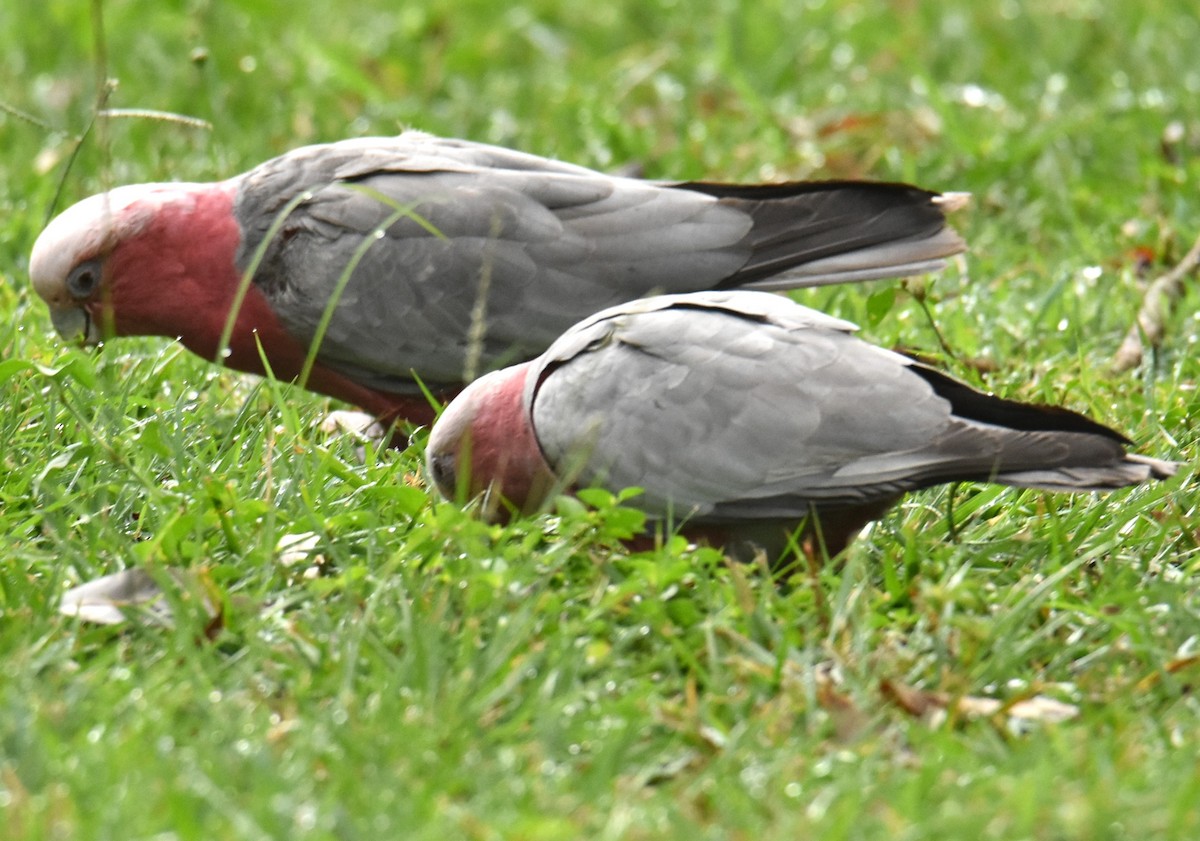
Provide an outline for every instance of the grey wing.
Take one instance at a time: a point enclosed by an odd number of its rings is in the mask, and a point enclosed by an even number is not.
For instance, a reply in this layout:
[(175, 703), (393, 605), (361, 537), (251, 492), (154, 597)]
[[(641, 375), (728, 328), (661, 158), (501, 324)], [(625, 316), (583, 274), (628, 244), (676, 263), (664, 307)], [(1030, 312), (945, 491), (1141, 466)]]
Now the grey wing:
[(615, 488), (637, 486), (646, 490), (645, 505), (652, 511), (708, 520), (802, 516), (811, 502), (858, 504), (912, 488), (944, 459), (959, 466), (959, 454), (929, 447), (954, 427), (948, 403), (909, 370), (905, 359), (852, 338), (841, 322), (780, 323), (729, 311), (673, 307), (592, 322), (590, 339), (569, 359), (549, 362), (532, 403), (535, 431), (551, 464), (577, 470), (581, 484), (600, 482)]
[(244, 271), (253, 260), (252, 244), (266, 233), (291, 196), (306, 189), (310, 194), (289, 216), (255, 272), (255, 280), (292, 333), (309, 342), (349, 265), (359, 261), (339, 297), (320, 350), (321, 361), (370, 386), (396, 391), (409, 389), (412, 370), (429, 383), (461, 382), (474, 341), (484, 369), (535, 355), (584, 314), (655, 291), (701, 288), (735, 272), (747, 259), (746, 247), (739, 244), (752, 223), (746, 215), (697, 192), (665, 189), (647, 182), (610, 177), (582, 168), (494, 147), (409, 133), (396, 138), (358, 140), (300, 150), (246, 174), (235, 211), (246, 233), (238, 263)]

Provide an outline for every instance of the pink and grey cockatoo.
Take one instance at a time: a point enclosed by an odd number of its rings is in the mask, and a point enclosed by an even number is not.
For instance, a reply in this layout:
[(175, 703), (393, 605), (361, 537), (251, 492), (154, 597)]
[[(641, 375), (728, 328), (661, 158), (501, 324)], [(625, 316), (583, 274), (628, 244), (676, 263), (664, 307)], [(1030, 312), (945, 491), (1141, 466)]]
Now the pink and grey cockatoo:
[(755, 185), (657, 183), (619, 177), (493, 146), (408, 132), (397, 137), (357, 139), (300, 148), (224, 182), (131, 185), (85, 199), (53, 220), (33, 246), (31, 278), (63, 337), (95, 343), (112, 334), (177, 336), (191, 351), (213, 360), (222, 359), (220, 340), (243, 277), (253, 271), (223, 362), (239, 370), (264, 374), (259, 344), (275, 376), (288, 382), (301, 375), (306, 355), (328, 317), (306, 387), (354, 404), (385, 420), (428, 421), (434, 413), (415, 379), (436, 394), (451, 395), (476, 373), (535, 356), (578, 319), (607, 307), (654, 293), (748, 287), (772, 290), (915, 274), (935, 270), (965, 245), (945, 223), (944, 212), (962, 202), (962, 194), (941, 195), (906, 185), (849, 181)]
[(965, 480), (1061, 491), (1113, 489), (1173, 475), (1175, 464), (1126, 452), (1126, 437), (1077, 413), (992, 397), (902, 355), (869, 344), (851, 335), (855, 326), (777, 296), (747, 290), (652, 297), (614, 307), (579, 322), (535, 360), (487, 374), (471, 384), (449, 405), (431, 431), (427, 447), (428, 471), (444, 495), (490, 493), (490, 511), (506, 517), (505, 505), (524, 512), (536, 511), (555, 491), (590, 486), (645, 489), (631, 501), (653, 517), (720, 544), (758, 544), (778, 558), (789, 534), (807, 524), (808, 553), (835, 555), (868, 523), (910, 491)]

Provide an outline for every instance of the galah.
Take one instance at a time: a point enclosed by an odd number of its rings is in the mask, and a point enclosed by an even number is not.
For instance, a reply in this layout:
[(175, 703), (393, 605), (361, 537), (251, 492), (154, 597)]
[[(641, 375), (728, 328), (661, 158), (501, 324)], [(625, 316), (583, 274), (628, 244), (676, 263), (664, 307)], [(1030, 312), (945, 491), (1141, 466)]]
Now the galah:
[(854, 325), (773, 295), (748, 290), (651, 297), (611, 308), (579, 322), (534, 360), (486, 374), (451, 402), (431, 431), (427, 446), (427, 469), (444, 496), (488, 495), (493, 514), (537, 511), (554, 492), (592, 486), (643, 489), (631, 502), (660, 523), (723, 545), (758, 545), (781, 558), (789, 534), (799, 534), (809, 555), (837, 555), (866, 523), (879, 517), (906, 493), (948, 482), (975, 481), (1056, 491), (1108, 490), (1171, 476), (1177, 465), (1126, 452), (1126, 437), (1073, 411), (1022, 403), (987, 395), (901, 354), (871, 345), (853, 336)]
[[(945, 223), (944, 212), (962, 203), (964, 194), (938, 194), (901, 184), (842, 181), (749, 185), (698, 182), (658, 183), (614, 176), (503, 148), (409, 131), (396, 137), (355, 139), (300, 148), (223, 182), (127, 185), (83, 200), (54, 219), (36, 241), (29, 266), (32, 280), (62, 337), (96, 343), (114, 334), (178, 337), (191, 351), (239, 370), (272, 375), (287, 382), (301, 377), (310, 348), (316, 343), (315, 362), (303, 385), (361, 407), (382, 419), (430, 420), (433, 411), (422, 389), (448, 396), (480, 372), (536, 356), (574, 322), (601, 309), (650, 294), (744, 287), (774, 290), (936, 271), (965, 244)], [(227, 347), (219, 346), (231, 312), (244, 287)]]

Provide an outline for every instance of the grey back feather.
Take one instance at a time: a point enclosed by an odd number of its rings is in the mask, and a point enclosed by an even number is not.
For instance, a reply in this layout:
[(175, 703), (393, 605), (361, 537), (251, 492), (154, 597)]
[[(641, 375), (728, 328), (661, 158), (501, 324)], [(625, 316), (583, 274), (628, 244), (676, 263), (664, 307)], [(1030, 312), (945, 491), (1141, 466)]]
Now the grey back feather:
[(749, 249), (737, 245), (752, 224), (748, 216), (705, 195), (619, 178), (502, 149), (408, 134), (400, 138), (364, 141), (337, 152), (300, 150), (246, 175), (235, 212), (246, 234), (238, 265), (244, 271), (252, 256), (248, 246), (262, 237), (300, 184), (313, 185), (311, 198), (291, 213), (254, 277), (289, 330), (302, 341), (310, 340), (338, 281), (367, 236), (398, 210), (405, 210), (365, 252), (337, 306), (320, 351), (322, 361), (373, 387), (407, 391), (412, 368), (433, 384), (460, 382), (468, 355), (468, 325), (479, 319), (482, 357), (490, 367), (537, 354), (581, 316), (647, 293), (714, 285), (745, 263)]
[[(461, 383), (474, 353), (485, 369), (534, 356), (583, 315), (648, 294), (681, 292), (746, 283), (794, 287), (935, 269), (943, 256), (962, 249), (931, 193), (902, 185), (815, 184), (741, 188), (718, 185), (668, 185), (618, 177), (497, 147), (409, 132), (394, 138), (367, 138), (296, 150), (242, 175), (234, 212), (244, 234), (237, 264), (245, 272), (259, 243), (296, 194), (311, 193), (288, 217), (255, 271), (255, 281), (292, 335), (309, 344), (344, 272), (361, 251), (361, 260), (336, 305), (319, 353), (320, 361), (367, 386), (387, 391), (413, 391), (413, 370), (431, 385)], [(838, 253), (849, 248), (864, 249), (849, 256)], [(786, 280), (768, 276), (790, 271)]]
[[(706, 521), (802, 517), (812, 505), (860, 505), (949, 480), (990, 480), (1017, 485), (1076, 490), (1129, 484), (1150, 477), (1150, 469), (1127, 458), (1116, 433), (1062, 431), (1050, 420), (1045, 428), (1009, 428), (979, 419), (958, 417), (910, 359), (857, 340), (850, 325), (774, 296), (750, 291), (661, 297), (598, 314), (564, 336), (541, 359), (525, 393), (538, 439), (551, 465), (578, 463), (579, 484), (601, 483), (614, 488), (637, 486), (647, 491), (641, 504), (649, 511)], [(1024, 426), (1035, 427), (1039, 407), (1029, 407)], [(1011, 417), (1014, 404), (996, 400)]]

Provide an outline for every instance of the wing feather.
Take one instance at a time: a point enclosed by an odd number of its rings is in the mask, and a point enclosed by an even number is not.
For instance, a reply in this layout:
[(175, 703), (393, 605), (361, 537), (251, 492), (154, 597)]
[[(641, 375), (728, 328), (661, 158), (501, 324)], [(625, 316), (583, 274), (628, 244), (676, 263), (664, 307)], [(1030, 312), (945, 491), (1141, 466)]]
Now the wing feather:
[[(308, 184), (312, 196), (292, 211), (254, 277), (291, 333), (309, 342), (347, 266), (360, 259), (337, 304), (320, 352), (322, 361), (375, 387), (404, 391), (415, 368), (430, 382), (461, 381), (468, 352), (465, 331), (476, 311), (483, 312), (482, 354), (489, 367), (539, 352), (585, 313), (654, 291), (669, 291), (714, 285), (745, 263), (747, 248), (737, 245), (750, 226), (749, 217), (698, 192), (665, 190), (648, 182), (613, 177), (506, 150), (419, 136), (416, 151), (405, 155), (402, 137), (359, 143), (321, 155), (303, 149), (247, 175), (235, 210), (245, 232), (239, 266), (248, 268), (256, 235), (264, 236), (299, 184)], [(371, 241), (367, 238), (398, 214), (383, 235)]]
[[(538, 439), (550, 464), (577, 464), (579, 483), (645, 489), (643, 504), (651, 513), (694, 516), (699, 521), (800, 518), (815, 504), (855, 506), (893, 498), (899, 493), (953, 480), (993, 480), (1026, 486), (1087, 488), (1130, 483), (1128, 477), (1152, 472), (1145, 464), (1130, 467), (1119, 436), (1103, 427), (1029, 405), (1017, 419), (1017, 404), (978, 394), (969, 417), (958, 416), (951, 401), (934, 389), (948, 386), (911, 360), (855, 339), (848, 325), (765, 293), (739, 292), (666, 297), (598, 314), (550, 348), (526, 392)], [(997, 412), (996, 422), (988, 422), (989, 406)]]
[[(310, 343), (347, 267), (360, 260), (336, 304), (319, 352), (320, 361), (370, 387), (388, 391), (414, 391), (414, 370), (429, 384), (461, 382), (471, 353), (478, 353), (485, 369), (535, 355), (585, 314), (643, 296), (749, 284), (802, 286), (900, 274), (937, 267), (940, 259), (964, 247), (945, 223), (937, 195), (904, 185), (834, 182), (764, 186), (669, 184), (609, 176), (585, 168), (493, 146), (408, 132), (393, 138), (364, 138), (293, 150), (242, 175), (234, 210), (243, 234), (237, 265), (247, 271), (259, 244), (298, 195), (302, 196), (255, 269), (254, 280), (290, 332), (301, 342)], [(838, 254), (844, 248), (861, 248), (858, 256)], [(768, 275), (788, 271), (787, 283)]]

